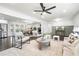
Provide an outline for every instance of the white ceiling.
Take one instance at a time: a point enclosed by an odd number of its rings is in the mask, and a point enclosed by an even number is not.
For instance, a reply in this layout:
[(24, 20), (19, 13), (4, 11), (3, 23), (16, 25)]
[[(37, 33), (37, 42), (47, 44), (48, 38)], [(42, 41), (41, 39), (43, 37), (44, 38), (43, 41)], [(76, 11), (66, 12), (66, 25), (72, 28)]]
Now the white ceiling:
[(71, 19), (78, 13), (79, 9), (79, 4), (77, 3), (65, 3), (67, 4), (63, 3), (44, 3), (44, 4), (46, 7), (47, 8), (51, 7), (55, 5), (56, 5), (56, 8), (49, 11), (53, 14), (47, 14), (43, 15), (43, 19), (40, 14), (41, 13), (37, 13), (35, 14), (34, 15), (33, 10), (40, 10), (41, 8), (39, 3), (0, 3), (0, 6), (2, 6), (12, 10), (17, 11), (19, 12), (30, 16), (35, 17), (42, 20), (49, 21), (50, 21), (56, 18), (66, 18)]
[(0, 13), (0, 19), (4, 19), (10, 21), (16, 21), (19, 22), (17, 21), (23, 22), (24, 19), (19, 18), (8, 15), (7, 15)]

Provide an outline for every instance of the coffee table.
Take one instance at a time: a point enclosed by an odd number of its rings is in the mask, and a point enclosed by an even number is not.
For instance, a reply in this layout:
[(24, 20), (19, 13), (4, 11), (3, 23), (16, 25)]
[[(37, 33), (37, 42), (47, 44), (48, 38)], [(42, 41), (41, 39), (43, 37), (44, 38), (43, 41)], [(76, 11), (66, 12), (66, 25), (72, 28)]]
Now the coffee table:
[(47, 47), (50, 46), (50, 40), (36, 40), (38, 44), (38, 48), (41, 50), (43, 47)]

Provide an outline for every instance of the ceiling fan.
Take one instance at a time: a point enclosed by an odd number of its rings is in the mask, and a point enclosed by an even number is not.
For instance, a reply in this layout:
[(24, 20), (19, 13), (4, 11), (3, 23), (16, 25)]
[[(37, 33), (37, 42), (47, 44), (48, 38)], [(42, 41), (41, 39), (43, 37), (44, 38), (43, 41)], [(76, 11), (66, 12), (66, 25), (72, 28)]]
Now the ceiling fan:
[(43, 10), (34, 10), (34, 12), (42, 12), (41, 15), (45, 12), (45, 13), (52, 14), (52, 13), (48, 11), (57, 7), (55, 6), (51, 7), (47, 9), (46, 8), (43, 4), (44, 3), (40, 3), (40, 5), (42, 9)]

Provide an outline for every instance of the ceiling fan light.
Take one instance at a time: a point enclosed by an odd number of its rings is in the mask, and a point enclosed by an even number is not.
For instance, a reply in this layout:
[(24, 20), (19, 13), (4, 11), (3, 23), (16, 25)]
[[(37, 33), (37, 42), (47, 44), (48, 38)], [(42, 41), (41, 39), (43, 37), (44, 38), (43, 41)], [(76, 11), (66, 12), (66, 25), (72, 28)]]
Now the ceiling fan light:
[(46, 12), (43, 12), (43, 15), (46, 15)]

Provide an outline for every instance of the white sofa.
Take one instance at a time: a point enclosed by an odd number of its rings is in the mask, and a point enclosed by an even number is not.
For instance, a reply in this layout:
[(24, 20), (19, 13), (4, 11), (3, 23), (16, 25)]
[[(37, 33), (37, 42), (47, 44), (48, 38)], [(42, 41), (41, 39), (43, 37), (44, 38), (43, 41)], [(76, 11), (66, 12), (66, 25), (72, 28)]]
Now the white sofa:
[(66, 56), (78, 56), (79, 54), (79, 39), (77, 39), (71, 44), (67, 41), (69, 40), (64, 40), (63, 46), (64, 44), (63, 49), (63, 55)]

